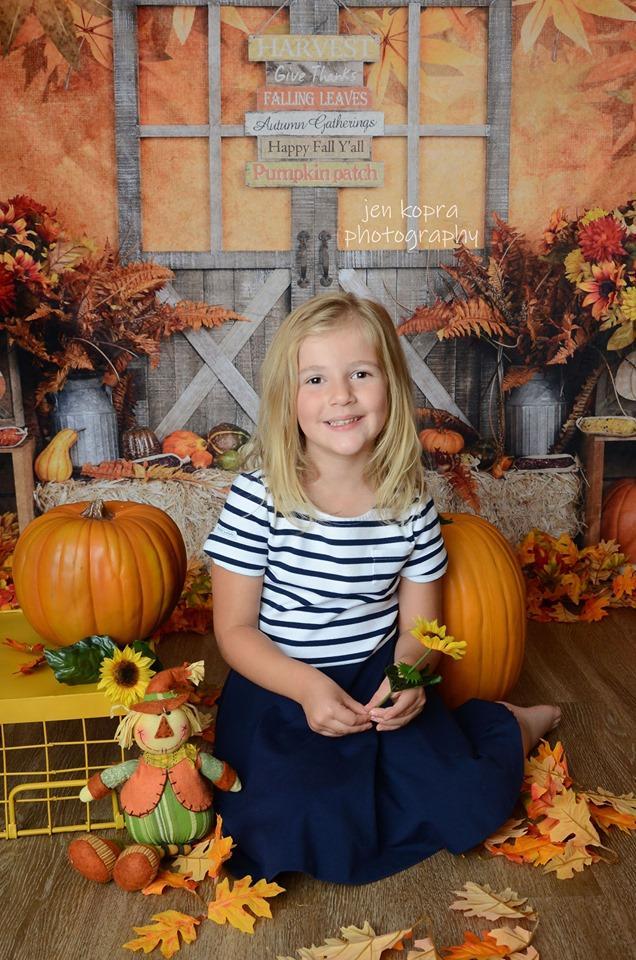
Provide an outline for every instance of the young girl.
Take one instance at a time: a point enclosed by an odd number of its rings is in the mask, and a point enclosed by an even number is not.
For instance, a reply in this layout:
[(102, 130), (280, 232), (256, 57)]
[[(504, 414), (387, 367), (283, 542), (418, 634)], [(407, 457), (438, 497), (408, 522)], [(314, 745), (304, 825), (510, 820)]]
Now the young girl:
[(409, 632), (417, 616), (442, 621), (440, 581), (448, 564), (436, 511), (426, 492), (407, 367), (391, 318), (381, 305), (342, 292), (314, 297), (291, 313), (279, 328), (263, 363), (260, 419), (244, 465), (251, 470), (237, 476), (215, 528), (203, 548), (213, 559), (214, 629), (220, 651), (231, 668), (219, 705), (216, 749), (241, 775), (242, 792), (216, 796), (216, 806), (237, 846), (232, 859), (233, 871), (270, 879), (283, 871), (302, 871), (326, 881), (366, 884), (406, 868), (445, 847), (458, 854), (484, 840), (511, 815), (522, 781), (524, 755), (560, 718), (556, 706), (521, 708), (473, 699), (451, 713), (433, 686), (395, 693), (387, 705), (379, 706), (389, 691), (384, 668), (396, 661), (416, 662), (423, 648)]

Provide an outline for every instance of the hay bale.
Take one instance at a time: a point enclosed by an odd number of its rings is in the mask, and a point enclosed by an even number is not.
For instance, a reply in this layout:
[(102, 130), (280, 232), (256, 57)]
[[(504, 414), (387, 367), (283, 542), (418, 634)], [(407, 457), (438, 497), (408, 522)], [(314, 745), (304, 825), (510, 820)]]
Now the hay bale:
[[(211, 469), (198, 471), (188, 480), (98, 480), (40, 484), (36, 490), (36, 500), (42, 512), (64, 503), (101, 499), (108, 500), (127, 500), (154, 505), (168, 513), (181, 529), (189, 559), (201, 558), (203, 543), (215, 525), (236, 473)], [(574, 537), (582, 528), (579, 507), (581, 492), (581, 477), (579, 472), (535, 471), (510, 471), (500, 480), (486, 473), (476, 473), (481, 510), (478, 514), (495, 525), (514, 546), (535, 526), (555, 536), (565, 532)], [(428, 488), (438, 510), (444, 512), (474, 512), (454, 491), (444, 476), (434, 471), (426, 471)]]
[(576, 470), (566, 472), (527, 470), (511, 470), (500, 479), (496, 479), (486, 472), (477, 472), (476, 477), (480, 507), (478, 512), (469, 507), (455, 492), (444, 476), (434, 471), (426, 471), (428, 489), (439, 511), (446, 512), (476, 513), (496, 526), (511, 544), (517, 545), (531, 529), (536, 527), (554, 536), (567, 533), (574, 538), (582, 529), (581, 506), (582, 483), (580, 471)]

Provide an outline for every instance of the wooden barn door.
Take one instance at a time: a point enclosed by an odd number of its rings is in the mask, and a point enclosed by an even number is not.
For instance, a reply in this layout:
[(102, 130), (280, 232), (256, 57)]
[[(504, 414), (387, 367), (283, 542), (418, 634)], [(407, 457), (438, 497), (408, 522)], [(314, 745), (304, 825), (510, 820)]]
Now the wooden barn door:
[[(121, 246), (129, 256), (142, 256), (171, 267), (177, 274), (169, 295), (231, 306), (247, 315), (250, 321), (176, 336), (163, 346), (160, 368), (145, 372), (145, 391), (137, 406), (137, 419), (152, 426), (160, 436), (183, 427), (203, 433), (220, 420), (231, 420), (251, 430), (258, 416), (258, 372), (276, 327), (290, 309), (312, 296), (339, 287), (382, 300), (396, 321), (440, 290), (440, 266), (452, 261), (452, 249), (398, 240), (358, 239), (359, 225), (379, 226), (383, 211), (402, 221), (402, 229), (421, 229), (427, 171), (434, 160), (426, 152), (427, 139), (439, 151), (445, 137), (466, 148), (465, 183), (455, 185), (446, 203), (461, 203), (466, 190), (481, 197), (481, 210), (507, 215), (508, 136), (510, 75), (510, 0), (472, 0), (470, 7), (481, 7), (488, 55), (484, 73), (483, 117), (474, 123), (443, 122), (443, 105), (437, 103), (435, 122), (426, 122), (426, 18), (438, 10), (462, 14), (463, 0), (420, 2), (397, 0), (388, 7), (372, 7), (369, 0), (294, 0), (290, 3), (211, 0), (113, 0), (117, 167)], [(296, 34), (379, 33), (383, 55), (390, 49), (398, 59), (379, 84), (396, 84), (395, 65), (406, 71), (396, 99), (399, 114), (385, 119), (384, 135), (373, 140), (373, 161), (384, 158), (391, 189), (388, 198), (376, 190), (302, 187), (258, 190), (244, 186), (245, 159), (256, 159), (256, 138), (246, 136), (244, 112), (256, 109), (256, 86), (251, 92), (236, 89), (231, 63), (246, 57), (248, 36), (271, 31)], [(467, 343), (440, 344), (434, 334), (403, 341), (419, 404), (441, 407), (478, 426), (484, 379), (479, 356)], [(180, 38), (197, 26), (204, 54), (191, 60), (192, 71), (204, 70), (207, 103), (195, 84), (189, 93), (175, 84), (173, 105), (154, 111), (145, 104), (164, 63), (154, 40), (171, 18)], [(180, 210), (191, 211), (185, 230), (201, 216), (208, 221), (203, 241), (200, 233), (188, 250), (179, 248), (179, 224), (168, 243), (157, 228), (175, 182), (181, 182)], [(203, 165), (197, 201), (193, 203), (181, 170), (182, 157), (192, 157), (191, 170)], [(263, 64), (253, 64), (251, 77), (265, 84)], [(142, 47), (149, 37), (155, 45), (144, 61)], [(177, 60), (181, 49), (176, 45), (164, 58)], [(434, 43), (436, 25), (431, 21), (431, 39)]]

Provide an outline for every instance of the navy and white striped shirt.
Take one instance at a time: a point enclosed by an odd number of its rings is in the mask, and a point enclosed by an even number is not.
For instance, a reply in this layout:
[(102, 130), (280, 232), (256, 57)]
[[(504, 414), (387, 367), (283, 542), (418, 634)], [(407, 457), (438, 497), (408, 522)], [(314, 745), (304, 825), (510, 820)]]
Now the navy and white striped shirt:
[(262, 470), (237, 475), (215, 527), (202, 548), (220, 566), (246, 576), (264, 576), (258, 627), (288, 656), (322, 667), (361, 662), (398, 635), (398, 610), (397, 591), (400, 575), (417, 582), (432, 581), (442, 576), (448, 564), (434, 501), (414, 503), (401, 522), (382, 523), (375, 509), (355, 518), (336, 517), (319, 511), (317, 522), (304, 517), (303, 530), (293, 525), (274, 509), (272, 495), (264, 483)]

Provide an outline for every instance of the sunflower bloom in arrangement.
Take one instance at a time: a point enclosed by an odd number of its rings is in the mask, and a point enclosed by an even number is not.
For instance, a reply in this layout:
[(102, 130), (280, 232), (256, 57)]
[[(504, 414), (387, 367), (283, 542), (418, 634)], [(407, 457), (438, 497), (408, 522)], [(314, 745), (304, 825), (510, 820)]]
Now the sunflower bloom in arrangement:
[(106, 697), (114, 703), (128, 707), (142, 699), (149, 681), (154, 674), (150, 667), (152, 660), (129, 647), (114, 651), (112, 658), (105, 658), (102, 662), (100, 668), (100, 679), (98, 683), (98, 689), (102, 689)]
[[(423, 669), (418, 669), (430, 655), (432, 651), (439, 652), (456, 660), (462, 659), (466, 653), (467, 645), (466, 640), (457, 640), (452, 636), (447, 634), (447, 629), (445, 625), (439, 625), (436, 619), (430, 621), (418, 616), (410, 633), (427, 649), (413, 665), (402, 662), (389, 666), (385, 672), (389, 680), (391, 693), (420, 686), (429, 686), (440, 683), (442, 679), (441, 675), (432, 673), (426, 664)], [(379, 705), (384, 706), (390, 699), (390, 693)]]

